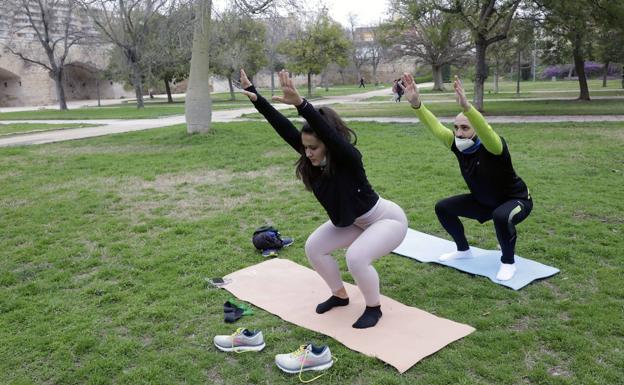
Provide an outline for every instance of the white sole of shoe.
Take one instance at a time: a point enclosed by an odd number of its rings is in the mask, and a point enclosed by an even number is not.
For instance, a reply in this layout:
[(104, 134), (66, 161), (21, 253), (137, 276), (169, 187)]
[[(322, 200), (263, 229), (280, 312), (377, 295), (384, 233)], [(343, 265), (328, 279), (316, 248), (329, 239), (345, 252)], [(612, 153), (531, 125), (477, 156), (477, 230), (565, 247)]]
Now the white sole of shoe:
[(260, 351), (264, 349), (265, 345), (265, 343), (260, 344), (262, 345), (250, 346), (243, 346), (229, 347), (225, 347), (215, 344), (214, 345), (220, 350), (226, 352), (239, 352), (256, 351)]
[[(319, 371), (328, 369), (333, 365), (334, 361), (333, 360), (329, 362), (328, 363), (312, 367), (307, 367), (302, 369), (301, 371), (311, 371), (309, 370)], [(292, 370), (281, 367), (276, 361), (276, 366), (281, 370), (287, 373), (292, 374), (296, 374), (300, 372), (300, 369)]]

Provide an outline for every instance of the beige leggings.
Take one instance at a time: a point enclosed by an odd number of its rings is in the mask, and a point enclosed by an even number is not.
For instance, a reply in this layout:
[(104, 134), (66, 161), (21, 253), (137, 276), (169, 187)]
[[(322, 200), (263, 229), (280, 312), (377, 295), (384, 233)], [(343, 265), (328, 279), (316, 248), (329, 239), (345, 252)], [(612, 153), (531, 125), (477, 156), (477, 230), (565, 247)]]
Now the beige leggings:
[(312, 233), (306, 241), (305, 250), (308, 259), (313, 267), (325, 281), (334, 294), (343, 287), (343, 283), (337, 262), (329, 253), (340, 248), (347, 248), (345, 257), (348, 269), (354, 278), (365, 299), (367, 306), (375, 306), (379, 304), (380, 298), (378, 274), (371, 264), (380, 257), (389, 253), (397, 247), (405, 237), (408, 225), (406, 216), (402, 209), (396, 204), (380, 197), (375, 206), (366, 213), (356, 219), (353, 225), (346, 227), (336, 227), (329, 221), (325, 222)]

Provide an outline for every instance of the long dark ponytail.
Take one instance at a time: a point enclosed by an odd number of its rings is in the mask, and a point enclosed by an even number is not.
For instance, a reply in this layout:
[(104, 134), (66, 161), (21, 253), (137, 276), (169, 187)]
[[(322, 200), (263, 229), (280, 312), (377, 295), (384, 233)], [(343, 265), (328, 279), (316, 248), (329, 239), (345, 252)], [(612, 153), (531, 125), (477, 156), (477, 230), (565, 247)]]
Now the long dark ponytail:
[[(302, 180), (307, 190), (312, 190), (312, 180), (320, 176), (331, 176), (333, 173), (334, 164), (332, 161), (332, 154), (326, 145), (326, 165), (321, 169), (312, 165), (310, 161), (307, 157), (304, 149), (296, 165), (296, 174), (298, 178)], [(321, 107), (316, 109), (329, 126), (337, 131), (346, 140), (354, 145), (357, 143), (357, 136), (355, 132), (349, 128), (336, 112), (336, 111), (328, 107)], [(318, 138), (317, 134), (309, 124), (305, 122), (300, 132), (312, 135)]]

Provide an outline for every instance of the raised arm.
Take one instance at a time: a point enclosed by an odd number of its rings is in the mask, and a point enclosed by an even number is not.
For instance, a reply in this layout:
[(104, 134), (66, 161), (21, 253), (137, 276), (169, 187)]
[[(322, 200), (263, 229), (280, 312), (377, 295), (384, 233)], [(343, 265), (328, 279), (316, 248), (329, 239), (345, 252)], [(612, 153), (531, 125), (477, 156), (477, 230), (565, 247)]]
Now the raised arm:
[(319, 138), (330, 150), (333, 158), (338, 161), (342, 160), (347, 161), (355, 159), (359, 160), (361, 158), (360, 154), (354, 146), (334, 129), (327, 122), (322, 116), (320, 112), (315, 109), (311, 103), (301, 97), (287, 71), (282, 70), (278, 75), (283, 94), (283, 96), (274, 96), (273, 100), (279, 101), (283, 103), (295, 105), (299, 113), (308, 123), (315, 132)]
[(467, 99), (460, 79), (455, 75), (454, 87), (458, 104), (463, 108), (463, 112), (470, 122), (481, 142), (487, 151), (495, 155), (500, 155), (503, 151), (503, 145), (500, 137), (491, 127), (479, 111), (475, 109)]
[[(417, 86), (411, 74), (405, 72), (402, 77), (405, 96), (416, 113), (419, 119), (429, 130), (437, 138), (448, 148), (450, 149), (454, 140), (454, 135), (452, 131), (441, 124), (437, 118), (422, 104)], [(400, 83), (397, 84), (401, 87)]]
[(241, 87), (245, 90), (241, 91), (248, 97), (255, 107), (266, 119), (280, 136), (296, 151), (301, 154), (303, 152), (300, 133), (298, 129), (293, 125), (291, 121), (284, 116), (278, 111), (264, 98), (259, 94), (253, 85), (249, 80), (244, 70), (242, 68), (240, 72), (241, 82)]

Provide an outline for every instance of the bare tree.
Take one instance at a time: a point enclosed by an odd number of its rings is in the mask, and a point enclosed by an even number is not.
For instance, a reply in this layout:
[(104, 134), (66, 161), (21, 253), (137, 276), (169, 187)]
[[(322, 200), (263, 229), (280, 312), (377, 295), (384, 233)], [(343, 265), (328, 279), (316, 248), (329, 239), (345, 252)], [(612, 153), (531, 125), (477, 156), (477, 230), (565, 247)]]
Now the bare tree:
[(373, 26), (371, 30), (372, 34), (372, 40), (367, 45), (367, 49), (370, 56), (370, 62), (372, 66), (373, 73), (372, 73), (374, 84), (378, 86), (379, 82), (377, 76), (377, 69), (380, 63), (385, 57), (387, 53), (387, 50), (382, 43), (383, 38), (382, 34), (383, 32), (381, 28), (380, 29), (378, 24), (377, 26)]
[(401, 56), (405, 54), (416, 57), (419, 62), (431, 65), (434, 83), (433, 90), (444, 91), (442, 71), (443, 65), (462, 64), (469, 58), (471, 45), (470, 33), (465, 29), (458, 28), (457, 18), (451, 14), (444, 13), (438, 10), (415, 6), (410, 1), (402, 0), (395, 0), (393, 7), (396, 14), (401, 16), (397, 21), (389, 25), (390, 29), (396, 31), (389, 40), (395, 44), (395, 49)]
[(370, 59), (370, 55), (365, 43), (356, 35), (356, 26), (357, 18), (354, 14), (350, 13), (348, 16), (349, 24), (349, 36), (352, 42), (351, 55), (351, 59), (356, 70), (357, 74), (357, 79), (358, 81), (363, 77), (361, 69)]
[(432, 1), (432, 6), (436, 9), (457, 15), (464, 23), (463, 27), (471, 31), (475, 46), (476, 54), (476, 64), (473, 105), (479, 110), (483, 111), (483, 102), (484, 82), (487, 77), (486, 50), (493, 43), (506, 39), (511, 23), (522, 0), (488, 0), (484, 1), (474, 0), (444, 0), (442, 1)]
[(132, 70), (132, 81), (135, 89), (137, 108), (144, 108), (143, 91), (143, 70), (141, 61), (146, 45), (150, 30), (153, 26), (153, 20), (160, 14), (168, 15), (176, 6), (179, 0), (72, 0), (79, 2), (88, 11), (94, 22), (108, 41), (120, 48)]
[[(63, 79), (66, 62), (71, 49), (75, 45), (93, 35), (92, 30), (89, 24), (80, 19), (80, 9), (75, 0), (9, 0), (9, 5), (17, 15), (25, 15), (28, 22), (14, 23), (11, 27), (11, 38), (5, 46), (8, 51), (19, 57), (26, 62), (38, 65), (46, 69), (55, 83), (57, 98), (60, 110), (67, 110), (66, 96), (63, 86)], [(32, 40), (28, 39), (28, 35), (32, 35)], [(22, 38), (16, 39), (19, 34)], [(33, 45), (33, 39), (37, 44)]]

